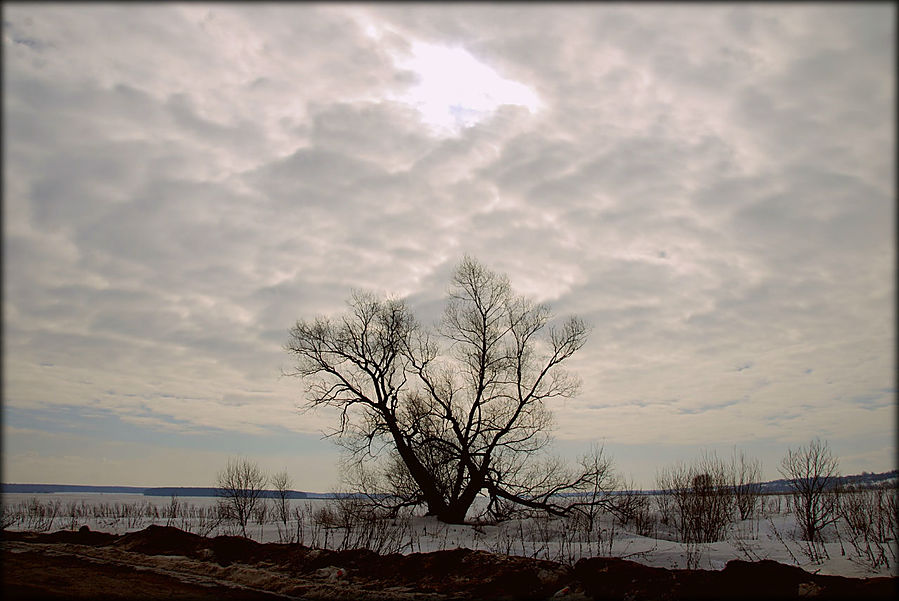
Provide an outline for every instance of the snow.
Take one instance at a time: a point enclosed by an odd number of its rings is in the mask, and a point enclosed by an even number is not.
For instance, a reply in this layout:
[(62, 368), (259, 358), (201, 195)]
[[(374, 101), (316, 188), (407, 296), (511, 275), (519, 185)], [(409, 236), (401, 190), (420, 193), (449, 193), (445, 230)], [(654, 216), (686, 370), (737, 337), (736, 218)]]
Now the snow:
[[(620, 557), (656, 567), (721, 570), (729, 559), (755, 560), (770, 559), (821, 574), (855, 577), (893, 576), (897, 575), (897, 548), (895, 539), (883, 545), (888, 565), (874, 565), (837, 530), (827, 532), (827, 541), (815, 551), (797, 537), (795, 520), (784, 504), (767, 503), (755, 518), (733, 524), (725, 540), (703, 544), (684, 544), (657, 522), (650, 537), (637, 534), (632, 527), (618, 523), (611, 515), (603, 515), (589, 532), (558, 518), (511, 519), (496, 525), (448, 525), (419, 513), (371, 524), (357, 523), (352, 531), (337, 526), (340, 520), (326, 526), (321, 520), (321, 510), (327, 506), (339, 515), (338, 502), (330, 499), (290, 500), (291, 518), (285, 528), (272, 511), (272, 501), (268, 501), (269, 515), (261, 523), (255, 518), (247, 527), (249, 537), (259, 542), (300, 542), (311, 547), (336, 549), (349, 546), (364, 546), (383, 553), (391, 552), (414, 553), (461, 548), (540, 558), (571, 564), (581, 557), (602, 556)], [(76, 530), (85, 524), (92, 530), (123, 534), (143, 529), (152, 524), (167, 525), (207, 536), (240, 534), (237, 524), (217, 522), (214, 517), (217, 499), (209, 497), (180, 497), (172, 507), (172, 499), (129, 494), (60, 493), (56, 494), (6, 494), (2, 496), (4, 525), (10, 530)]]

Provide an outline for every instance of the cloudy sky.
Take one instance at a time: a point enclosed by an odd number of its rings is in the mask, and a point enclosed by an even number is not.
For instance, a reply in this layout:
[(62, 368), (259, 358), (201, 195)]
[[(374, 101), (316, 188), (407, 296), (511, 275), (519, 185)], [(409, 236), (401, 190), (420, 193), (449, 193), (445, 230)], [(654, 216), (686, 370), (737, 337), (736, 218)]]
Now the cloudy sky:
[(510, 277), (515, 290), (551, 305), (556, 315), (582, 315), (593, 328), (587, 345), (569, 366), (583, 380), (580, 396), (554, 404), (556, 452), (570, 457), (602, 440), (623, 474), (652, 487), (656, 468), (710, 449), (727, 455), (735, 446), (760, 459), (770, 479), (787, 449), (817, 436), (829, 440), (846, 474), (895, 468), (895, 7), (890, 4), (574, 4), (570, 5), (262, 4), (5, 4), (3, 30), (3, 478), (5, 482), (142, 485), (210, 485), (229, 456), (246, 455), (268, 470), (288, 469), (298, 489), (325, 491), (337, 485), (338, 450), (320, 436), (334, 421), (329, 413), (300, 413), (302, 382), (279, 375), (291, 365), (283, 346), (296, 319), (342, 312), (352, 288), (405, 297), (424, 324), (438, 320), (452, 269), (466, 253)]

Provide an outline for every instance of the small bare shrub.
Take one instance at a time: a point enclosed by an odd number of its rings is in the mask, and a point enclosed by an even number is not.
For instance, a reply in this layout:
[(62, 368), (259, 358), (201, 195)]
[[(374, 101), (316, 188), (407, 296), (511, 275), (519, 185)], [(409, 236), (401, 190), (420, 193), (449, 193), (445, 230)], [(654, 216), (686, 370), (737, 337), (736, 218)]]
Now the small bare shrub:
[(61, 499), (54, 499), (44, 504), (33, 497), (25, 504), (23, 512), (24, 516), (24, 527), (26, 531), (41, 532), (46, 532), (51, 530), (54, 524), (55, 519), (61, 514)]
[[(674, 496), (668, 492), (661, 492), (653, 496), (659, 516), (659, 523), (664, 526), (672, 526), (674, 523)], [(669, 485), (670, 483), (666, 481), (665, 484)], [(660, 480), (659, 484), (661, 487), (662, 483)], [(665, 478), (666, 474), (661, 476)]]
[(23, 513), (19, 507), (15, 507), (5, 504), (3, 504), (0, 510), (2, 510), (2, 514), (0, 514), (0, 530), (6, 530), (7, 528), (11, 528), (20, 523), (23, 519)]
[(687, 543), (703, 543), (723, 540), (734, 519), (734, 499), (728, 467), (712, 454), (704, 454), (693, 466), (680, 464), (661, 470), (657, 476), (658, 487), (665, 493), (670, 494), (673, 507), (673, 524), (681, 541)]
[(275, 519), (279, 522), (278, 527), (279, 540), (286, 543), (290, 537), (288, 533), (288, 523), (290, 519), (290, 507), (289, 494), (292, 483), (290, 478), (286, 470), (275, 474), (271, 478), (271, 483), (275, 491), (275, 497), (273, 503), (273, 510), (275, 514)]
[(839, 491), (837, 485), (839, 474), (838, 459), (833, 456), (827, 443), (814, 438), (808, 445), (789, 450), (780, 467), (780, 472), (788, 481), (792, 491), (791, 504), (796, 517), (802, 539), (809, 542), (823, 542), (822, 533), (825, 527), (835, 522), (839, 516)]
[(839, 514), (842, 519), (843, 530), (855, 554), (855, 559), (875, 570), (882, 566), (889, 567), (896, 562), (896, 545), (890, 543), (895, 540), (897, 515), (896, 510), (896, 489), (892, 485), (873, 488), (852, 487), (844, 490), (840, 496)]
[(293, 515), (295, 522), (295, 533), (289, 542), (294, 542), (301, 545), (305, 544), (305, 520), (306, 513), (301, 506), (295, 506), (293, 509)]
[(656, 529), (656, 517), (652, 510), (652, 501), (651, 497), (634, 489), (632, 484), (620, 493), (612, 497), (610, 511), (616, 518), (622, 526), (627, 526), (640, 536), (652, 536)]
[(337, 550), (350, 549), (368, 549), (381, 554), (388, 553), (399, 553), (406, 547), (411, 529), (411, 517), (408, 512), (400, 512), (395, 508), (388, 508), (368, 503), (364, 498), (347, 496), (336, 499), (336, 510), (337, 526), (343, 530), (343, 539)]
[(264, 500), (260, 499), (258, 504), (253, 513), (254, 521), (259, 525), (263, 525), (268, 523), (270, 515), (269, 506)]
[(172, 494), (168, 505), (163, 510), (163, 516), (166, 520), (166, 526), (172, 526), (179, 515), (180, 511), (180, 502), (178, 498), (175, 494)]
[(339, 518), (335, 509), (331, 504), (324, 504), (312, 511), (312, 520), (314, 524), (325, 529), (333, 529), (339, 527)]
[(219, 498), (219, 503), (225, 517), (238, 523), (242, 536), (247, 537), (246, 526), (260, 505), (263, 491), (267, 478), (258, 465), (244, 458), (230, 459), (224, 470), (219, 473), (217, 481), (217, 494)]
[(739, 453), (735, 450), (731, 460), (730, 473), (735, 505), (741, 521), (752, 518), (755, 514), (759, 503), (761, 492), (761, 465), (759, 461), (748, 457), (741, 451)]

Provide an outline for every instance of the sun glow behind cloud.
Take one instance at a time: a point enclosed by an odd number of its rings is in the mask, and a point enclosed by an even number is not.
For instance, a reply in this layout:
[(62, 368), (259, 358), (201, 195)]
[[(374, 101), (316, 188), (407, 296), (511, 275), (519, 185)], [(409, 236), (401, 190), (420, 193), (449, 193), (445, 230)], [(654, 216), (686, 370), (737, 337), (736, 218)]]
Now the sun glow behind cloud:
[(535, 113), (540, 107), (540, 102), (534, 91), (524, 84), (504, 78), (489, 66), (479, 61), (463, 48), (442, 46), (415, 41), (411, 45), (411, 56), (395, 58), (398, 67), (414, 72), (419, 80), (406, 93), (394, 98), (413, 105), (421, 112), (423, 121), (438, 133), (454, 134), (487, 118), (502, 105), (520, 105)]

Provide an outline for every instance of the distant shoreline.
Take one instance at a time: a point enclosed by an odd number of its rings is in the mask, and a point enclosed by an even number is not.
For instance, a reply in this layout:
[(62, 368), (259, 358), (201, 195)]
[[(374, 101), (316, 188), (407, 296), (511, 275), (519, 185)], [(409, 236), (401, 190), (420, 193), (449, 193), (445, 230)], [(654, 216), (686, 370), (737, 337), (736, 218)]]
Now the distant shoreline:
[[(217, 497), (216, 487), (153, 487), (37, 484), (2, 483), (0, 487), (2, 494), (104, 493), (109, 494), (133, 494), (154, 497)], [(867, 486), (875, 486), (890, 481), (895, 485), (899, 474), (899, 469), (886, 472), (844, 476), (838, 479), (838, 483), (844, 485), (849, 484)], [(286, 492), (289, 499), (327, 499), (353, 495), (349, 493), (321, 493), (290, 490)], [(761, 494), (785, 493), (790, 490), (788, 482), (784, 479), (759, 483)], [(278, 498), (278, 491), (266, 489), (261, 495), (265, 498)], [(657, 490), (634, 491), (646, 494), (660, 494)]]
[[(213, 487), (149, 487), (81, 485), (5, 483), (1, 485), (3, 494), (43, 494), (66, 493), (97, 494), (131, 494), (155, 497), (217, 497), (217, 489)], [(302, 499), (331, 498), (336, 496), (332, 493), (317, 493), (291, 490), (285, 492), (288, 499)], [(278, 491), (272, 490), (264, 490), (261, 495), (265, 498), (273, 498), (278, 496)]]

